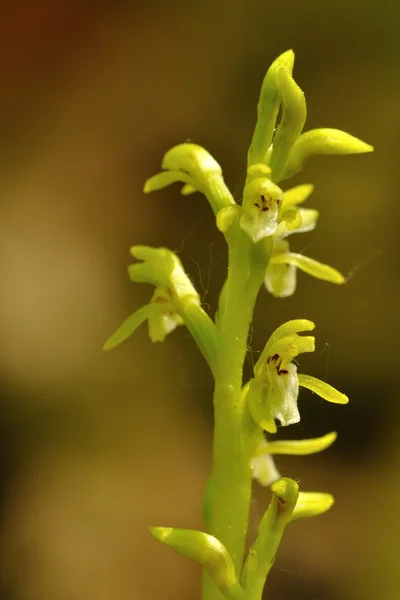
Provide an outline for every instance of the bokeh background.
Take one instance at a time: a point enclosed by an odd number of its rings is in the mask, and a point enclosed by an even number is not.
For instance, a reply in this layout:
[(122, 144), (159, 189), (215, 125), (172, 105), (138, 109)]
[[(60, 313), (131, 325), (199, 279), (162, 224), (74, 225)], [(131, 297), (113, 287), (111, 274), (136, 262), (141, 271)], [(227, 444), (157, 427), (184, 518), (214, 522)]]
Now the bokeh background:
[[(150, 345), (144, 327), (130, 341), (111, 353), (101, 353), (102, 343), (128, 314), (147, 300), (150, 290), (127, 282), (128, 248), (135, 243), (168, 246), (178, 251), (206, 303), (214, 308), (226, 266), (226, 251), (206, 202), (199, 194), (183, 200), (175, 187), (145, 198), (142, 192), (143, 180), (158, 171), (164, 151), (188, 138), (206, 147), (223, 166), (228, 184), (239, 198), (259, 89), (266, 69), (276, 56), (292, 46), (296, 53), (295, 77), (306, 94), (309, 112), (307, 128), (326, 126), (341, 128), (376, 146), (374, 155), (315, 158), (292, 183), (314, 182), (317, 190), (308, 204), (322, 211), (317, 231), (293, 239), (293, 247), (352, 275), (341, 289), (300, 274), (296, 296), (280, 302), (261, 292), (251, 343), (252, 352), (260, 350), (273, 328), (288, 318), (306, 317), (316, 321), (317, 353), (301, 361), (303, 370), (325, 379), (352, 397), (348, 407), (331, 406), (304, 392), (301, 397), (302, 422), (279, 436), (306, 437), (337, 429), (340, 440), (322, 455), (278, 460), (281, 473), (300, 479), (303, 489), (331, 491), (338, 501), (329, 515), (290, 526), (269, 580), (266, 597), (290, 600), (398, 600), (400, 593), (399, 438), (400, 424), (397, 356), (399, 289), (398, 245), (399, 189), (400, 5), (394, 0), (315, 0), (276, 2), (256, 0), (105, 2), (97, 0), (3, 0), (0, 9), (0, 340), (0, 528), (1, 600), (65, 600), (192, 599), (199, 597), (198, 567), (157, 544), (146, 531), (149, 524), (200, 527), (200, 506), (211, 459), (212, 379), (183, 327), (161, 345)], [(268, 494), (255, 488), (254, 527), (268, 502)]]

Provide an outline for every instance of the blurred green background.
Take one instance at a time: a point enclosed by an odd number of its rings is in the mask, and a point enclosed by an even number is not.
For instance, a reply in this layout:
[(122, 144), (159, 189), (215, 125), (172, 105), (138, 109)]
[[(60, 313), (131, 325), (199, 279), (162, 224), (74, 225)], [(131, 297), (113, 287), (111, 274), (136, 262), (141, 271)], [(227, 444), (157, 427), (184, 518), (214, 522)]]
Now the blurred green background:
[[(337, 429), (340, 440), (323, 455), (278, 460), (282, 474), (300, 479), (303, 489), (334, 492), (337, 503), (327, 516), (290, 526), (269, 581), (266, 597), (290, 600), (396, 600), (400, 597), (399, 432), (398, 368), (395, 349), (399, 334), (398, 195), (400, 56), (400, 6), (396, 0), (386, 2), (349, 0), (271, 2), (256, 0), (105, 2), (90, 0), (3, 0), (0, 23), (0, 152), (0, 332), (1, 598), (5, 600), (71, 600), (186, 599), (199, 597), (198, 567), (157, 544), (146, 531), (149, 524), (200, 527), (200, 506), (210, 463), (212, 379), (183, 327), (161, 345), (150, 345), (143, 327), (131, 341), (105, 355), (101, 344), (128, 314), (147, 300), (150, 290), (127, 282), (128, 248), (135, 243), (169, 246), (178, 252), (207, 304), (214, 308), (226, 265), (226, 252), (206, 202), (198, 195), (183, 199), (175, 187), (147, 197), (141, 192), (144, 179), (158, 171), (164, 151), (188, 138), (206, 147), (222, 165), (229, 186), (239, 198), (260, 85), (271, 60), (290, 47), (296, 52), (295, 78), (306, 94), (309, 113), (306, 129), (324, 126), (341, 128), (377, 147), (373, 155), (315, 158), (292, 183), (313, 182), (317, 188), (308, 205), (322, 211), (317, 231), (293, 239), (293, 247), (354, 276), (341, 289), (300, 274), (295, 297), (278, 301), (261, 292), (250, 347), (258, 352), (274, 327), (291, 318), (308, 318), (316, 321), (317, 353), (301, 361), (303, 371), (326, 379), (352, 398), (348, 407), (331, 406), (303, 392), (300, 401), (303, 421), (278, 436), (306, 437)], [(269, 496), (257, 488), (253, 507), (255, 527)]]

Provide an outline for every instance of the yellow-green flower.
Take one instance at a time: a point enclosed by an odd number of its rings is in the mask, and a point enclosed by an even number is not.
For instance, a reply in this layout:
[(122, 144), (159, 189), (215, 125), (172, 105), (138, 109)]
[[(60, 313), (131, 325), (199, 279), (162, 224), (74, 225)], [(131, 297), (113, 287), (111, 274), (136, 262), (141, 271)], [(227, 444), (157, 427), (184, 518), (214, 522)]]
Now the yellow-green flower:
[(266, 271), (265, 284), (267, 290), (275, 296), (281, 298), (291, 296), (296, 290), (297, 268), (315, 277), (332, 283), (341, 284), (345, 282), (345, 277), (334, 268), (301, 254), (290, 252), (289, 242), (285, 239), (292, 234), (310, 231), (315, 228), (319, 214), (317, 210), (301, 208), (297, 205), (304, 202), (313, 191), (313, 186), (307, 184), (295, 187), (284, 193), (279, 224), (275, 232), (270, 260)]
[(261, 428), (271, 433), (276, 433), (275, 418), (284, 426), (299, 422), (300, 416), (297, 404), (299, 391), (299, 387), (306, 387), (328, 401), (341, 404), (349, 402), (347, 397), (328, 384), (314, 377), (297, 373), (297, 367), (292, 361), (302, 352), (313, 352), (315, 348), (315, 338), (311, 336), (299, 336), (298, 333), (313, 330), (315, 326), (310, 320), (292, 320), (277, 328), (270, 338), (254, 368), (254, 377), (248, 385), (247, 400), (251, 415)]

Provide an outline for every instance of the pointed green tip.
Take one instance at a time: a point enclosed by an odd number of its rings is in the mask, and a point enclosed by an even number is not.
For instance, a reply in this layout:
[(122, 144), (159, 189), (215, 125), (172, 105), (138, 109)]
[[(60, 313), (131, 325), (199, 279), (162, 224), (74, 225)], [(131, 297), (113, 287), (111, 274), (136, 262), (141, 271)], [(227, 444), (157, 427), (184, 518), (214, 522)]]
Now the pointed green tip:
[(149, 527), (149, 532), (158, 540), (162, 542), (166, 542), (166, 541), (170, 535), (173, 530), (171, 527)]

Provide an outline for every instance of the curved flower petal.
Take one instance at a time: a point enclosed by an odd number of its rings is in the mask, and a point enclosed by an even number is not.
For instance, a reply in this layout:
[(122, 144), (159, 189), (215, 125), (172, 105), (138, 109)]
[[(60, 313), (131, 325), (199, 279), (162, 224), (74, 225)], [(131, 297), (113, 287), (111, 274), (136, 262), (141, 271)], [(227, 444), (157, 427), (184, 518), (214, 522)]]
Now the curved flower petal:
[(341, 284), (345, 283), (345, 278), (339, 271), (327, 265), (301, 254), (288, 252), (288, 253), (277, 254), (271, 258), (270, 263), (274, 265), (281, 264), (290, 264), (298, 268), (308, 274), (322, 280), (337, 284)]
[(318, 379), (312, 376), (303, 374), (298, 374), (298, 378), (299, 386), (309, 389), (324, 399), (330, 402), (340, 404), (346, 404), (349, 402), (349, 398), (344, 394), (340, 392), (325, 382)]
[(157, 174), (153, 176), (146, 180), (144, 185), (143, 192), (148, 193), (162, 189), (172, 184), (177, 182), (181, 182), (185, 183), (185, 188), (187, 184), (192, 187), (195, 180), (187, 174), (180, 171), (166, 171)]
[(337, 432), (332, 432), (317, 438), (298, 440), (280, 440), (268, 442), (264, 451), (270, 454), (298, 455), (299, 456), (313, 454), (324, 450), (334, 443), (337, 437)]
[(286, 210), (307, 200), (309, 196), (313, 193), (314, 189), (314, 185), (310, 184), (302, 184), (285, 191), (283, 195), (282, 210)]
[(260, 357), (255, 366), (254, 370), (256, 373), (257, 368), (262, 366), (262, 365), (270, 354), (273, 347), (280, 338), (287, 337), (301, 332), (312, 331), (315, 327), (314, 323), (305, 319), (295, 319), (284, 323), (275, 330), (270, 337)]
[(306, 518), (320, 515), (328, 511), (334, 503), (334, 498), (331, 494), (315, 492), (300, 492), (298, 498), (297, 502), (292, 514), (290, 521), (294, 521), (300, 518)]
[(115, 333), (110, 336), (103, 346), (103, 350), (107, 351), (117, 346), (129, 338), (141, 324), (156, 313), (158, 308), (151, 304), (147, 304), (128, 317), (120, 326)]

